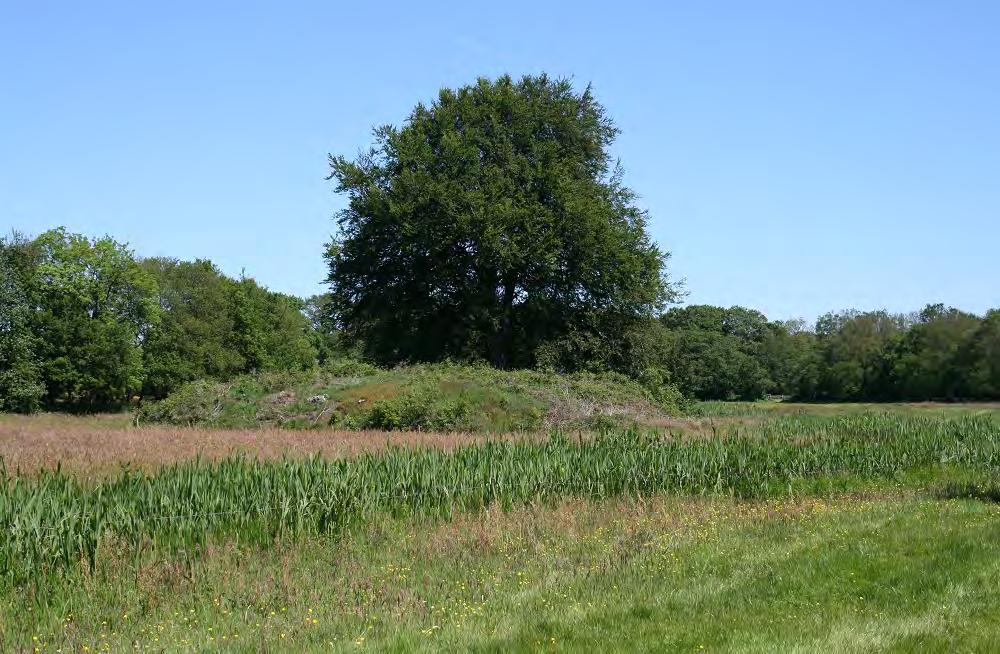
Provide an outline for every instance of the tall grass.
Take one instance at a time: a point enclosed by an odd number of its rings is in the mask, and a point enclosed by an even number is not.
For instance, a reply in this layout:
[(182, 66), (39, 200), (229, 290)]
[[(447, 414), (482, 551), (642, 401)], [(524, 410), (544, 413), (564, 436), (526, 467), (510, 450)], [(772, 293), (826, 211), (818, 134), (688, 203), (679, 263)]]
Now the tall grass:
[(875, 413), (833, 417), (787, 416), (715, 437), (687, 436), (629, 430), (608, 431), (590, 439), (556, 433), (543, 442), (488, 441), (448, 451), (395, 448), (353, 459), (264, 462), (238, 457), (215, 463), (195, 461), (174, 465), (151, 474), (125, 471), (115, 478), (95, 484), (81, 483), (58, 471), (30, 478), (4, 474), (0, 488), (0, 523), (5, 527), (0, 546), (0, 576), (15, 585), (87, 562), (93, 567), (102, 547), (117, 547), (138, 555), (145, 551), (181, 552), (194, 558), (201, 547), (217, 537), (264, 544), (280, 539), (334, 533), (349, 524), (386, 515), (430, 514), (443, 516), (496, 503), (507, 507), (560, 496), (602, 498), (618, 495), (642, 495), (660, 491), (758, 496), (784, 492), (792, 480), (835, 474), (879, 477), (944, 463), (996, 470), (1000, 463), (1000, 423), (977, 416), (953, 419)]

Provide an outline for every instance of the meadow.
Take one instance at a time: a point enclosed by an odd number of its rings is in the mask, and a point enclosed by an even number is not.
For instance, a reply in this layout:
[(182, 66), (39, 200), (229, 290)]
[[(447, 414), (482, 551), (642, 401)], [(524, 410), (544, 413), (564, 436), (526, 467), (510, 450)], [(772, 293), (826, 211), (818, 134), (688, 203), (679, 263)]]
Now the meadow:
[[(1000, 494), (1000, 413), (995, 406), (710, 404), (673, 424), (499, 435), (271, 430), (261, 433), (169, 427), (147, 428), (117, 417), (0, 417), (5, 469), (0, 500), (0, 519), (6, 527), (0, 547), (0, 640), (5, 651), (150, 651), (510, 650), (641, 649), (753, 651), (770, 650), (991, 650), (997, 643), (997, 511)], [(88, 435), (65, 468), (25, 446), (37, 434), (44, 450), (73, 430)], [(120, 457), (85, 457), (82, 450), (100, 448), (103, 433)], [(191, 454), (199, 437), (212, 445)], [(350, 438), (378, 445), (351, 448)], [(134, 457), (143, 448), (160, 454)], [(16, 466), (5, 459), (20, 451)]]

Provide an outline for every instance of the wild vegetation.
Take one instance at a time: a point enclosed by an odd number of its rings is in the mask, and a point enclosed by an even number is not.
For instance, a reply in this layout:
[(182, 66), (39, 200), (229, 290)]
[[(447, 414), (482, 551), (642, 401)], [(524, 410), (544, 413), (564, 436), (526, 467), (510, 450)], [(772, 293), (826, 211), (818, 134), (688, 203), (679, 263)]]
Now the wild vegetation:
[[(94, 572), (52, 591), (47, 606), (32, 608), (32, 627), (7, 622), (4, 641), (27, 643), (43, 652), (144, 650), (169, 651), (585, 651), (596, 645), (612, 653), (646, 649), (727, 651), (792, 650), (855, 651), (992, 651), (996, 645), (995, 617), (1000, 608), (994, 588), (998, 573), (998, 505), (991, 503), (918, 497), (891, 489), (884, 492), (832, 497), (739, 502), (724, 498), (652, 497), (595, 502), (572, 500), (505, 511), (491, 509), (445, 522), (401, 518), (358, 527), (335, 544), (317, 540), (258, 550), (221, 545), (204, 557), (194, 573), (166, 562), (146, 564), (135, 575), (131, 560), (108, 553)], [(0, 606), (7, 616), (24, 611), (23, 596), (3, 596)]]
[(183, 382), (206, 378), (226, 379), (248, 371), (307, 369), (317, 362), (317, 348), (300, 300), (263, 289), (251, 279), (228, 279), (207, 261), (185, 262), (157, 259), (138, 260), (128, 248), (110, 238), (92, 239), (56, 228), (31, 240), (16, 236), (0, 241), (0, 287), (8, 300), (0, 304), (0, 410), (29, 412), (41, 408), (81, 412), (121, 408), (132, 395), (164, 396)]
[[(553, 434), (543, 439), (481, 439), (451, 448), (392, 448), (348, 458), (187, 460), (149, 471), (127, 470), (93, 479), (74, 471), (8, 474), (1, 489), (0, 520), (11, 527), (2, 542), (0, 604), (30, 601), (31, 611), (7, 612), (0, 631), (4, 644), (34, 642), (48, 650), (133, 644), (176, 650), (286, 646), (307, 649), (362, 646), (457, 647), (470, 642), (534, 649), (540, 633), (554, 650), (580, 646), (577, 618), (589, 615), (587, 633), (610, 642), (636, 643), (654, 635), (642, 626), (659, 614), (681, 611), (694, 625), (672, 616), (659, 626), (657, 639), (681, 644), (698, 637), (717, 647), (732, 640), (703, 620), (707, 608), (748, 630), (725, 596), (757, 599), (775, 630), (763, 642), (868, 642), (867, 620), (904, 620), (932, 605), (944, 608), (939, 619), (914, 632), (883, 625), (884, 642), (983, 642), (990, 634), (941, 629), (948, 615), (977, 625), (991, 605), (982, 599), (972, 614), (950, 598), (945, 578), (977, 587), (967, 562), (991, 560), (995, 540), (979, 541), (996, 521), (991, 498), (999, 496), (1000, 410), (915, 408), (823, 414), (778, 412), (754, 421), (718, 419), (714, 429), (612, 430), (596, 434)], [(837, 637), (828, 622), (806, 620), (819, 602), (853, 626)], [(877, 589), (907, 587), (906, 601)], [(775, 564), (788, 573), (787, 580), (774, 585)], [(697, 595), (706, 585), (729, 591)], [(533, 610), (514, 609), (527, 599)]]
[[(177, 402), (183, 405), (200, 390), (214, 398), (222, 388), (250, 389), (255, 386), (306, 393), (312, 378), (318, 394), (333, 395), (355, 375), (343, 374), (346, 366), (356, 366), (370, 379), (402, 380), (412, 405), (426, 389), (428, 370), (418, 367), (409, 372), (346, 362), (358, 353), (335, 324), (324, 296), (305, 301), (265, 290), (250, 279), (228, 279), (207, 261), (137, 260), (125, 247), (106, 238), (95, 241), (57, 230), (30, 241), (18, 238), (0, 242), (0, 290), (7, 299), (0, 308), (0, 403), (8, 411), (29, 411), (41, 408), (78, 411), (106, 410), (124, 406), (132, 394), (154, 401), (193, 383)], [(609, 379), (622, 374), (637, 383), (615, 382), (635, 392), (628, 404), (638, 405), (652, 398), (668, 410), (681, 409), (677, 391), (695, 399), (752, 400), (772, 394), (812, 401), (908, 401), (1000, 398), (1000, 323), (996, 310), (982, 318), (938, 305), (911, 316), (853, 312), (823, 316), (812, 331), (797, 323), (778, 323), (748, 309), (693, 306), (671, 309), (626, 335), (631, 358), (622, 366), (582, 359), (574, 363), (552, 360), (537, 373), (513, 373), (499, 377), (482, 365), (457, 373), (456, 385), (478, 386), (494, 393), (497, 378), (531, 380), (520, 386), (573, 386), (551, 374), (580, 372)], [(476, 429), (464, 419), (434, 418), (441, 406), (411, 420), (388, 420), (384, 426)], [(283, 421), (279, 410), (268, 419), (266, 403), (227, 424), (270, 423), (314, 419), (311, 411)], [(546, 423), (524, 406), (523, 424), (527, 429)], [(471, 413), (483, 407), (474, 398), (466, 404)], [(165, 410), (148, 414), (184, 421)], [(528, 402), (545, 413), (549, 403)], [(282, 378), (296, 389), (276, 388)], [(365, 420), (347, 421), (344, 426), (365, 425)], [(244, 392), (264, 399), (268, 393)]]
[[(754, 310), (696, 305), (670, 308), (682, 292), (663, 267), (669, 257), (647, 234), (647, 216), (608, 153), (618, 131), (592, 92), (543, 76), (478, 81), (415, 107), (402, 127), (377, 127), (373, 149), (352, 160), (331, 155), (331, 178), (348, 201), (326, 250), (329, 292), (306, 300), (271, 291), (247, 277), (230, 278), (207, 260), (142, 259), (120, 242), (53, 229), (31, 238), (15, 234), (0, 240), (0, 412), (93, 414), (137, 405), (133, 415), (0, 416), (0, 650), (48, 651), (389, 649), (622, 649), (996, 649), (997, 500), (1000, 495), (1000, 408), (985, 402), (1000, 399), (1000, 310), (981, 316), (934, 304), (912, 315), (850, 311), (822, 316), (814, 326), (772, 320)], [(947, 401), (911, 407), (884, 402)]]
[(217, 463), (180, 463), (153, 474), (129, 472), (91, 487), (81, 486), (60, 473), (42, 473), (33, 479), (7, 478), (0, 499), (0, 521), (10, 527), (0, 549), (0, 574), (11, 583), (23, 583), (85, 559), (92, 568), (105, 538), (139, 552), (143, 546), (193, 552), (214, 536), (261, 545), (277, 538), (333, 533), (349, 523), (382, 515), (421, 514), (450, 515), (495, 504), (505, 507), (565, 496), (597, 498), (646, 495), (661, 492), (733, 494), (744, 498), (788, 494), (790, 484), (827, 476), (846, 475), (869, 479), (946, 464), (991, 472), (1000, 464), (1000, 421), (982, 417), (938, 419), (880, 413), (822, 418), (798, 415), (760, 423), (747, 432), (734, 427), (722, 438), (688, 438), (637, 431), (605, 431), (593, 437), (574, 439), (557, 432), (546, 441), (491, 441), (458, 447), (452, 451), (395, 449), (354, 459), (260, 462), (239, 458)]
[(999, 311), (990, 311), (984, 318), (942, 305), (933, 305), (911, 315), (894, 315), (884, 311), (830, 313), (819, 318), (814, 329), (806, 329), (801, 321), (773, 322), (757, 311), (736, 307), (728, 309), (698, 305), (668, 310), (653, 330), (651, 340), (658, 344), (660, 365), (669, 373), (668, 378), (687, 394), (707, 400), (752, 400), (768, 395), (779, 395), (805, 401), (874, 402), (976, 399), (997, 399), (996, 383), (1000, 369)]
[(435, 360), (444, 357), (485, 360), (500, 368), (546, 365), (576, 368), (582, 356), (619, 368), (630, 355), (626, 334), (677, 294), (664, 272), (665, 256), (646, 233), (646, 217), (607, 150), (619, 132), (589, 88), (578, 94), (569, 82), (541, 76), (513, 80), (507, 76), (441, 92), (432, 106), (417, 105), (402, 127), (378, 127), (374, 147), (355, 161), (331, 156), (331, 177), (350, 202), (339, 218), (340, 235), (328, 245), (330, 310), (349, 338), (363, 344), (365, 354), (382, 363)]

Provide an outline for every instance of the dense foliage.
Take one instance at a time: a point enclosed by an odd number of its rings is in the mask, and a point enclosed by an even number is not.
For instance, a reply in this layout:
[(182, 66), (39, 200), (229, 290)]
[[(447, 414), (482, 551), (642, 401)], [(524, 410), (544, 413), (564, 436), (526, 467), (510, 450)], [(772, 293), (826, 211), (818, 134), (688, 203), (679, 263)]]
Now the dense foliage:
[(884, 311), (831, 313), (820, 317), (814, 330), (806, 330), (800, 322), (769, 322), (763, 314), (738, 307), (727, 309), (705, 306), (692, 306), (669, 310), (652, 330), (662, 342), (655, 361), (669, 372), (669, 378), (688, 394), (703, 399), (755, 399), (771, 394), (818, 401), (908, 401), (978, 399), (1000, 399), (1000, 311), (994, 310), (981, 317), (940, 305), (931, 305), (912, 315), (895, 315)]
[(30, 240), (14, 235), (0, 242), (0, 410), (31, 411), (42, 407), (78, 411), (106, 410), (121, 406), (133, 395), (164, 396), (181, 384), (198, 379), (226, 379), (248, 372), (310, 368), (317, 356), (313, 332), (300, 300), (264, 289), (250, 279), (233, 280), (221, 274), (209, 261), (183, 262), (164, 259), (138, 260), (127, 247), (109, 238), (91, 239), (56, 228)]
[(164, 319), (158, 329), (153, 330), (144, 346), (147, 370), (143, 389), (145, 395), (163, 397), (183, 383), (203, 379), (226, 380), (248, 372), (274, 370), (295, 370), (311, 368), (317, 356), (311, 325), (303, 312), (303, 302), (293, 297), (268, 291), (249, 278), (234, 280), (225, 276), (208, 261), (183, 262), (170, 259), (151, 259), (141, 262), (157, 279), (160, 303)]
[(817, 324), (816, 345), (820, 363), (819, 381), (814, 389), (799, 389), (799, 395), (810, 399), (833, 400), (952, 400), (966, 398), (998, 399), (997, 350), (996, 310), (984, 318), (938, 304), (928, 306), (912, 316), (892, 315), (885, 312), (848, 312), (824, 316)]
[(46, 232), (31, 241), (15, 238), (4, 241), (5, 259), (16, 263), (7, 266), (7, 275), (12, 276), (17, 289), (14, 313), (19, 330), (10, 336), (31, 345), (33, 382), (23, 381), (19, 384), (39, 384), (44, 391), (31, 403), (74, 410), (92, 410), (120, 404), (128, 394), (140, 387), (142, 379), (142, 342), (160, 318), (155, 280), (140, 267), (127, 249), (109, 238), (93, 240), (58, 229)]
[(663, 272), (664, 255), (646, 234), (646, 214), (639, 209), (607, 151), (618, 131), (588, 89), (576, 94), (568, 81), (541, 77), (485, 79), (457, 90), (442, 90), (432, 106), (417, 105), (403, 127), (378, 127), (375, 147), (354, 161), (331, 156), (332, 177), (350, 202), (339, 218), (340, 234), (328, 247), (331, 313), (348, 337), (363, 345), (365, 354), (378, 362), (433, 361), (448, 358), (489, 361), (499, 368), (528, 367), (543, 362), (574, 369), (596, 358), (620, 369), (629, 355), (627, 333), (656, 312), (674, 293)]
[(764, 343), (780, 333), (780, 328), (772, 324), (760, 313), (740, 308), (724, 309), (716, 307), (697, 305), (670, 310), (659, 320), (664, 329), (663, 336), (665, 342), (664, 365), (686, 393), (704, 399), (751, 399), (761, 397), (773, 387)]
[[(126, 247), (108, 238), (92, 240), (57, 228), (30, 240), (16, 235), (0, 240), (0, 410), (25, 412), (43, 408), (83, 411), (111, 409), (124, 404), (132, 393), (160, 399), (184, 386), (184, 394), (158, 411), (182, 416), (172, 421), (205, 423), (197, 408), (219, 393), (222, 386), (190, 386), (194, 381), (227, 382), (255, 372), (313, 370), (318, 364), (336, 376), (347, 346), (331, 315), (329, 294), (302, 300), (263, 289), (253, 279), (229, 279), (208, 261), (183, 262), (171, 259), (136, 259)], [(751, 400), (774, 395), (817, 401), (1000, 400), (1000, 309), (978, 316), (936, 304), (910, 315), (849, 311), (822, 316), (811, 330), (798, 321), (776, 322), (751, 309), (691, 305), (632, 323), (609, 354), (583, 332), (563, 336), (576, 344), (577, 360), (552, 355), (544, 344), (532, 355), (547, 374), (583, 368), (596, 373), (619, 371), (637, 382), (632, 399), (681, 407), (675, 389), (697, 399)], [(500, 423), (527, 428), (542, 425), (536, 405), (512, 402), (528, 413), (496, 420), (480, 404), (489, 395), (506, 392), (486, 368), (465, 368), (453, 392), (440, 390), (420, 369), (389, 374), (373, 368), (371, 378), (398, 376), (400, 395), (366, 407), (366, 415), (341, 420), (344, 427), (450, 428), (495, 430)], [(241, 423), (271, 422), (271, 411), (256, 394), (242, 394)], [(315, 393), (338, 396), (339, 390), (323, 387)], [(365, 353), (365, 344), (354, 342), (355, 353)], [(492, 387), (480, 397), (471, 389)], [(551, 375), (545, 384), (561, 385)], [(298, 424), (299, 416), (280, 423)]]
[[(348, 388), (363, 380), (337, 373), (346, 352), (371, 353), (364, 343), (343, 338), (330, 311), (331, 295), (316, 296), (306, 301), (264, 289), (250, 278), (230, 279), (209, 262), (135, 258), (126, 247), (109, 238), (92, 240), (57, 228), (30, 240), (17, 235), (0, 240), (0, 410), (27, 412), (43, 408), (79, 411), (105, 410), (124, 405), (132, 394), (161, 399), (183, 387), (184, 394), (150, 414), (174, 422), (217, 422), (221, 417), (202, 414), (220, 409), (212, 398), (258, 383), (250, 379), (225, 387), (217, 385), (257, 373), (311, 371), (318, 365)], [(584, 369), (590, 374), (621, 373), (635, 381), (632, 398), (678, 409), (682, 404), (676, 391), (697, 399), (752, 400), (771, 395), (814, 401), (1000, 400), (1000, 309), (979, 316), (936, 304), (910, 315), (849, 311), (822, 316), (811, 330), (800, 321), (777, 322), (752, 309), (691, 305), (631, 322), (616, 348), (600, 348), (600, 338), (582, 331), (562, 335), (575, 357), (560, 356), (554, 343), (540, 344), (531, 355), (547, 381), (530, 384), (532, 401), (493, 398), (508, 386), (485, 367), (441, 369), (461, 372), (461, 380), (433, 381), (419, 368), (392, 373), (372, 368), (368, 379), (395, 377), (399, 393), (366, 406), (365, 415), (329, 415), (317, 423), (312, 406), (277, 423), (297, 426), (304, 415), (309, 426), (336, 422), (344, 427), (441, 428), (484, 430), (538, 427), (550, 401), (534, 402), (541, 386), (561, 387), (573, 382), (551, 374)], [(274, 423), (264, 394), (242, 393), (236, 424)], [(299, 405), (312, 393), (339, 397), (342, 391), (328, 385), (307, 394), (304, 382)], [(501, 404), (512, 414), (490, 417)]]
[(39, 342), (30, 328), (31, 308), (24, 282), (24, 269), (30, 264), (23, 239), (16, 235), (10, 239), (0, 241), (0, 411), (12, 411), (29, 412), (38, 408), (45, 392), (37, 350)]

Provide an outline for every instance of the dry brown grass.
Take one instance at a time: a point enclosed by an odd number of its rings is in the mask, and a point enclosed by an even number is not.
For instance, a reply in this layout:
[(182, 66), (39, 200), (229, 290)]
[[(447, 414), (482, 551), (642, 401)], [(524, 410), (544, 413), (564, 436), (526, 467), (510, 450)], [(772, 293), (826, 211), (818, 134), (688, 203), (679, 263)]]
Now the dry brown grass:
[[(84, 416), (45, 413), (33, 415), (0, 414), (0, 457), (9, 472), (28, 474), (57, 467), (81, 477), (101, 477), (119, 471), (123, 466), (147, 470), (198, 457), (207, 460), (216, 460), (238, 453), (263, 459), (300, 458), (316, 455), (334, 458), (355, 456), (393, 446), (451, 449), (459, 445), (495, 438), (513, 439), (542, 438), (544, 434), (490, 435), (467, 433), (356, 431), (327, 429), (313, 430), (270, 428), (246, 429), (212, 429), (157, 425), (135, 427), (131, 414), (101, 414)], [(673, 434), (697, 437), (715, 433), (711, 426), (721, 427), (730, 423), (744, 424), (747, 420), (739, 418), (679, 418), (656, 422), (654, 426)]]
[[(459, 445), (484, 440), (486, 436), (466, 433), (446, 433), (268, 429), (222, 430), (165, 426), (133, 427), (128, 415), (106, 415), (79, 417), (51, 414), (32, 416), (3, 416), (0, 420), (0, 456), (9, 472), (19, 471), (28, 474), (61, 466), (63, 470), (85, 477), (99, 477), (115, 472), (123, 466), (148, 470), (179, 461), (200, 457), (206, 460), (215, 460), (238, 453), (265, 459), (319, 455), (326, 457), (349, 457), (394, 446), (450, 449)], [(510, 435), (501, 437), (513, 439), (538, 437), (533, 435)]]

